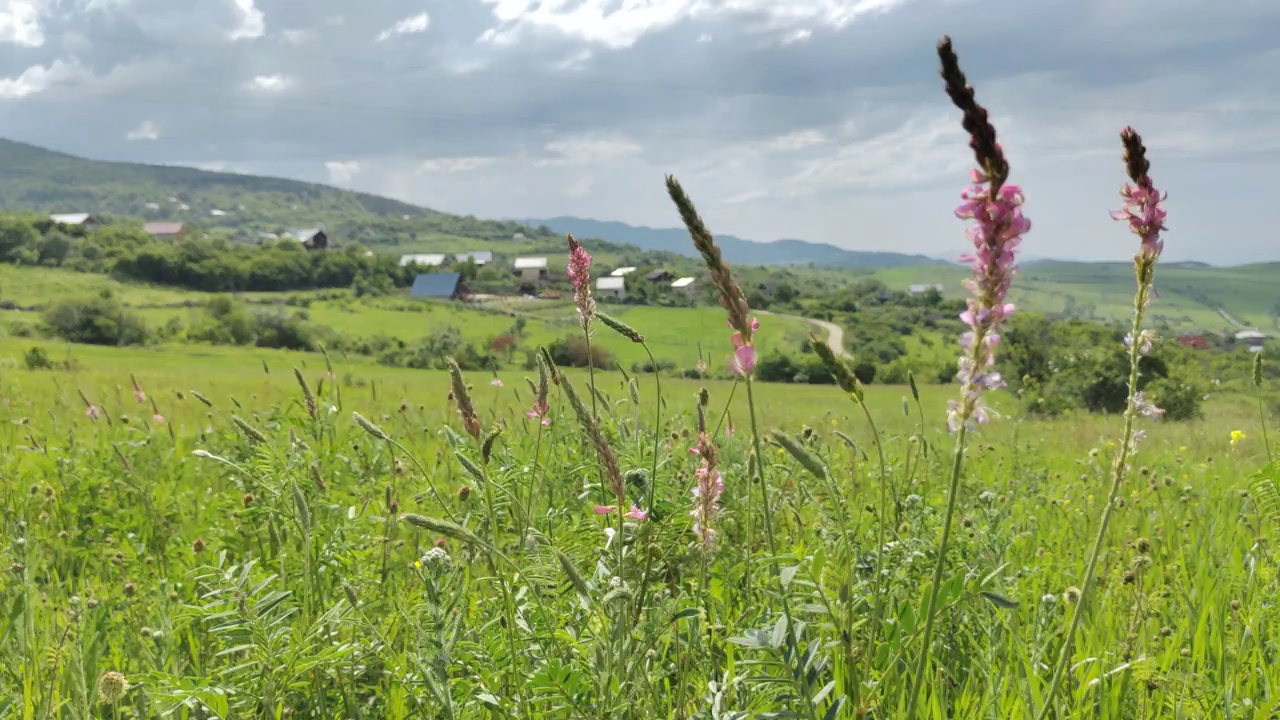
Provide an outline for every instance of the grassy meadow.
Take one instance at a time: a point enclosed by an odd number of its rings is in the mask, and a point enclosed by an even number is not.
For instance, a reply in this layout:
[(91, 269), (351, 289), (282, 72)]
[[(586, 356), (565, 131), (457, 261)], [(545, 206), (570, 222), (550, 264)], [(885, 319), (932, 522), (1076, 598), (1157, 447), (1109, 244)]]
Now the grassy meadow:
[[(654, 377), (604, 373), (573, 371), (566, 376), (584, 405), (592, 405), (643, 521), (592, 511), (611, 502), (602, 465), (563, 385), (549, 385), (549, 425), (527, 418), (539, 372), (468, 375), (469, 394), (482, 428), (475, 438), (464, 429), (446, 372), (406, 370), (311, 354), (229, 348), (41, 346), (71, 370), (20, 370), (31, 340), (0, 340), (1, 565), (9, 578), (0, 591), (0, 718), (91, 718), (900, 717), (935, 551), (952, 441), (943, 422), (949, 386), (867, 388), (872, 427), (858, 406), (835, 387), (756, 384), (753, 389), (763, 441), (758, 458), (770, 509), (751, 475), (755, 464), (746, 383), (661, 379), (661, 407)], [(1266, 457), (1252, 397), (1211, 397), (1204, 421), (1151, 425), (1115, 511), (1092, 603), (1053, 717), (1266, 718), (1277, 706), (1275, 525), (1247, 496), (1248, 479)], [(1121, 418), (1080, 415), (1053, 421), (1020, 420), (1013, 396), (993, 394), (992, 405), (1006, 414), (971, 437), (961, 484), (958, 526), (941, 592), (937, 639), (922, 705), (926, 717), (1023, 718), (1040, 707), (1107, 486)], [(705, 423), (725, 485), (714, 551), (705, 551), (691, 528), (700, 391), (706, 388)], [(601, 328), (595, 340), (619, 350), (629, 343)], [(795, 619), (794, 651), (781, 619), (783, 606)], [(787, 431), (791, 452), (769, 439), (773, 429)], [(762, 339), (787, 330), (765, 324)], [(645, 331), (643, 313), (627, 320)]]

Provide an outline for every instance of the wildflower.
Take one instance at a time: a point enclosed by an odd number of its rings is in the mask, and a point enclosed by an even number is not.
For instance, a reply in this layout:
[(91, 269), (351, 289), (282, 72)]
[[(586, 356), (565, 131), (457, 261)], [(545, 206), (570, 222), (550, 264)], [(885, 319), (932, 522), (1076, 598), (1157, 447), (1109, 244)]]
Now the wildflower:
[(161, 414), (157, 412), (157, 413), (153, 414), (152, 419), (156, 424), (164, 424), (166, 421), (165, 417)]
[(719, 500), (724, 490), (723, 476), (717, 468), (717, 456), (716, 449), (710, 437), (704, 432), (699, 435), (698, 453), (702, 460), (702, 464), (695, 472), (696, 483), (692, 491), (694, 506), (690, 513), (694, 520), (693, 529), (705, 550), (710, 552), (714, 547), (717, 531), (714, 527), (715, 521), (720, 509)]
[(617, 505), (596, 505), (592, 507), (595, 515), (605, 515), (613, 513), (617, 509)]
[(86, 416), (92, 421), (96, 422), (100, 414), (100, 408), (94, 404), (91, 403), (86, 406)]
[(647, 520), (648, 515), (648, 511), (641, 510), (637, 505), (633, 504), (630, 509), (625, 515), (627, 518), (638, 521), (642, 521)]
[(548, 389), (549, 373), (546, 360), (540, 354), (537, 358), (539, 373), (539, 381), (534, 390), (534, 400), (530, 409), (526, 414), (527, 419), (540, 419), (542, 426), (550, 426), (548, 398)]
[(461, 369), (453, 358), (446, 358), (451, 377), (452, 394), (465, 429), (473, 438), (479, 440), (482, 433), (481, 425), (472, 403), (469, 390), (465, 382)]
[(1158, 421), (1162, 418), (1165, 411), (1155, 406), (1154, 403), (1147, 399), (1144, 392), (1140, 391), (1134, 394), (1132, 401), (1132, 408), (1135, 413)]
[(424, 554), (419, 562), (423, 566), (435, 569), (447, 569), (451, 563), (451, 559), (447, 551), (439, 546), (436, 546), (431, 548)]
[(595, 313), (595, 304), (591, 294), (591, 286), (590, 270), (592, 263), (592, 258), (574, 237), (569, 233), (567, 240), (569, 247), (569, 260), (567, 268), (567, 273), (574, 289), (574, 299), (583, 329), (587, 330)]
[[(1142, 355), (1148, 355), (1152, 349), (1152, 342), (1154, 338), (1154, 332), (1150, 329), (1144, 329), (1139, 334), (1139, 350)], [(1125, 349), (1131, 349), (1133, 342), (1133, 334), (1131, 332), (1126, 334), (1124, 341)]]
[(130, 684), (121, 672), (109, 671), (100, 678), (97, 689), (99, 702), (114, 705), (120, 701), (130, 688)]
[(1248, 437), (1244, 432), (1239, 430), (1232, 430), (1230, 433), (1230, 443), (1233, 448)]
[(728, 363), (735, 373), (743, 377), (751, 375), (754, 371), (756, 360), (756, 352), (753, 342), (753, 338), (759, 327), (759, 319), (753, 318), (749, 328), (749, 332), (744, 336), (743, 331), (734, 331), (731, 340), (735, 352), (728, 358)]
[(957, 376), (962, 388), (960, 400), (949, 402), (948, 427), (953, 433), (963, 424), (988, 422), (990, 415), (982, 400), (982, 392), (1006, 386), (1001, 374), (992, 370), (1002, 322), (1016, 310), (1005, 299), (1016, 270), (1015, 255), (1023, 234), (1030, 230), (1030, 221), (1021, 214), (1024, 199), (1021, 187), (1005, 184), (1010, 170), (985, 109), (977, 103), (972, 87), (968, 85), (947, 39), (939, 48), (946, 90), (956, 106), (963, 111), (962, 125), (969, 134), (978, 167), (971, 171), (972, 185), (961, 193), (963, 203), (954, 211), (958, 218), (976, 222), (965, 232), (974, 245), (974, 252), (961, 256), (960, 260), (971, 265), (974, 277), (964, 282), (970, 296), (960, 318), (968, 327), (960, 342), (962, 349)]
[(503, 381), (499, 378), (495, 377), (490, 381), (490, 385), (499, 388), (504, 387)]
[(1112, 219), (1129, 222), (1130, 231), (1139, 236), (1141, 243), (1139, 257), (1152, 265), (1163, 250), (1163, 242), (1159, 235), (1165, 228), (1166, 212), (1161, 204), (1166, 196), (1157, 190), (1148, 174), (1150, 165), (1145, 156), (1145, 148), (1137, 131), (1130, 127), (1120, 133), (1125, 149), (1126, 168), (1133, 183), (1125, 185), (1120, 192), (1124, 202), (1122, 208), (1111, 213)]

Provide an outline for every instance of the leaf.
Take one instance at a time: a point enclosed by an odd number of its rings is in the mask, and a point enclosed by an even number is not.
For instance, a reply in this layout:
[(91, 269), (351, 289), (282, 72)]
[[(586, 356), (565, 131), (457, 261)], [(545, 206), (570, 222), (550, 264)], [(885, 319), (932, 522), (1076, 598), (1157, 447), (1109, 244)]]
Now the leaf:
[(846, 700), (846, 696), (841, 696), (835, 700), (824, 715), (823, 720), (835, 720), (838, 716), (840, 711)]
[(1017, 601), (1006, 598), (1003, 596), (992, 592), (984, 591), (979, 593), (986, 599), (998, 607), (1005, 609), (1015, 609), (1020, 606)]
[(798, 570), (798, 566), (783, 567), (780, 573), (780, 581), (783, 588), (788, 588), (795, 576)]
[(673, 615), (671, 619), (672, 622), (677, 622), (681, 620), (700, 617), (701, 613), (701, 609), (697, 607), (689, 607), (680, 610)]

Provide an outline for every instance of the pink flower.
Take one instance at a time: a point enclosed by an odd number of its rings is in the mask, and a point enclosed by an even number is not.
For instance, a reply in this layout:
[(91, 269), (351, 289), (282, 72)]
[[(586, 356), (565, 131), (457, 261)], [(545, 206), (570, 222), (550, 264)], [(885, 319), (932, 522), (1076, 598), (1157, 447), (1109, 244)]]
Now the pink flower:
[(530, 419), (539, 419), (542, 425), (546, 426), (550, 426), (549, 409), (545, 397), (535, 400), (530, 410), (526, 413), (526, 417)]
[(503, 381), (499, 378), (495, 378), (490, 381), (490, 385), (496, 387), (504, 387)]
[(135, 386), (134, 395), (136, 402), (141, 403), (145, 403), (146, 399), (146, 395), (144, 391), (139, 388)]
[(157, 412), (153, 415), (152, 419), (154, 423), (160, 424), (164, 424), (166, 421), (165, 417)]
[(1146, 398), (1145, 392), (1139, 391), (1134, 396), (1132, 402), (1134, 413), (1159, 421), (1163, 416), (1165, 411), (1157, 407), (1153, 402)]
[(1112, 219), (1128, 222), (1132, 232), (1141, 238), (1141, 253), (1152, 258), (1159, 257), (1163, 248), (1163, 242), (1159, 235), (1165, 228), (1164, 222), (1167, 214), (1161, 203), (1167, 197), (1157, 190), (1148, 178), (1145, 185), (1126, 184), (1121, 191), (1123, 202), (1122, 209), (1111, 212)]
[(713, 550), (717, 533), (714, 525), (720, 509), (719, 500), (724, 489), (723, 478), (717, 467), (717, 450), (706, 432), (699, 434), (698, 448), (702, 463), (695, 473), (696, 482), (691, 494), (694, 500), (690, 515), (694, 518), (693, 529), (703, 547), (708, 552)]
[(963, 203), (954, 211), (958, 218), (976, 221), (966, 232), (974, 247), (974, 252), (962, 256), (960, 260), (972, 265), (973, 277), (963, 283), (969, 293), (967, 309), (958, 316), (969, 328), (960, 339), (962, 350), (958, 363), (957, 379), (962, 386), (961, 399), (949, 403), (948, 426), (954, 433), (962, 423), (985, 423), (991, 418), (983, 403), (983, 391), (1003, 388), (1006, 384), (1000, 373), (993, 370), (996, 350), (1000, 340), (999, 329), (1003, 321), (1015, 312), (1015, 306), (1004, 301), (1016, 271), (1015, 255), (1023, 234), (1030, 230), (1030, 221), (1021, 214), (1024, 198), (1021, 188), (1015, 185), (999, 185), (976, 168), (971, 174), (973, 185), (962, 192)]
[(627, 518), (638, 521), (646, 521), (648, 516), (648, 511), (641, 510), (637, 505), (633, 504), (630, 509), (625, 515)]
[(567, 238), (570, 251), (567, 272), (574, 289), (575, 304), (577, 308), (583, 328), (587, 329), (595, 312), (595, 304), (591, 294), (591, 286), (590, 269), (592, 265), (592, 257), (570, 233)]
[(605, 515), (613, 513), (617, 509), (617, 505), (596, 505), (592, 507), (595, 515)]
[(86, 408), (86, 414), (89, 419), (96, 422), (100, 414), (100, 410), (95, 404), (89, 403)]
[(756, 363), (756, 350), (753, 344), (754, 335), (759, 327), (759, 319), (753, 318), (751, 325), (751, 337), (744, 337), (740, 331), (735, 331), (731, 337), (731, 341), (735, 351), (728, 359), (728, 364), (737, 375), (745, 377), (753, 374)]

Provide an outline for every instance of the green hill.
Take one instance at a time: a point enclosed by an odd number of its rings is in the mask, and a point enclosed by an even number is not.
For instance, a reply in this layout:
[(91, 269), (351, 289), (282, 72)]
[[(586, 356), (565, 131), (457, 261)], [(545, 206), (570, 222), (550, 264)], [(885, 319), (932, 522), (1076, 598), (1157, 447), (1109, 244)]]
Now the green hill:
[(46, 212), (84, 212), (186, 222), (203, 230), (226, 230), (230, 235), (256, 239), (259, 233), (278, 233), (289, 228), (324, 225), (336, 239), (367, 244), (433, 247), (444, 242), (446, 251), (467, 245), (458, 240), (501, 242), (550, 236), (550, 231), (508, 221), (492, 221), (447, 214), (383, 197), (294, 180), (198, 170), (192, 168), (90, 160), (0, 138), (0, 208)]

